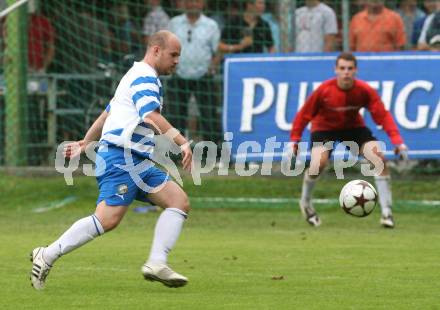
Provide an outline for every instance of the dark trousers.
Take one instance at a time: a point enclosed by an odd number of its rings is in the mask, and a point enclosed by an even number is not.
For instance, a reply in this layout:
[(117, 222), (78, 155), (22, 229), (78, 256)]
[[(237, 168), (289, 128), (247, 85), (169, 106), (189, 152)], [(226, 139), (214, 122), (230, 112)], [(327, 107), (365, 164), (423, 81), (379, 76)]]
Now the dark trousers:
[(217, 112), (218, 101), (216, 84), (211, 76), (205, 76), (197, 80), (190, 80), (181, 78), (176, 75), (169, 80), (166, 87), (167, 92), (164, 101), (164, 114), (174, 127), (175, 127), (184, 134), (187, 127), (188, 113), (188, 105), (191, 95), (195, 96), (200, 114), (199, 121), (199, 131), (204, 140), (208, 141), (219, 142), (221, 136), (220, 123), (220, 118)]

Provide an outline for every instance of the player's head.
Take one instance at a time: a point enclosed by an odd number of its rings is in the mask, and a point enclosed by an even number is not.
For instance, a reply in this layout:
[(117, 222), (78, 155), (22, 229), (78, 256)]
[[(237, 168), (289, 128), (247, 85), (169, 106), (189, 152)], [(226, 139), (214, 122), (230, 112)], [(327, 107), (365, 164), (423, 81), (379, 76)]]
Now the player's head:
[(258, 16), (262, 15), (265, 11), (266, 7), (265, 0), (246, 0), (245, 3), (245, 9), (246, 11)]
[(434, 13), (437, 9), (437, 4), (440, 3), (440, 1), (436, 0), (425, 0), (424, 2), (423, 0), (423, 5), (427, 14), (429, 14)]
[(381, 12), (384, 7), (384, 0), (367, 0), (366, 2), (366, 6), (368, 10), (368, 11), (376, 13), (377, 12)]
[(186, 13), (193, 14), (200, 14), (203, 10), (205, 5), (205, 1), (203, 0), (186, 0), (184, 1), (185, 9)]
[(307, 7), (314, 7), (320, 3), (320, 1), (316, 0), (305, 0), (305, 3)]
[(181, 50), (181, 45), (179, 39), (172, 33), (166, 30), (161, 30), (149, 37), (147, 49), (146, 59), (149, 64), (152, 65), (159, 75), (166, 75), (170, 74), (174, 72), (178, 64)]
[(146, 6), (152, 7), (156, 7), (160, 5), (161, 4), (161, 0), (147, 0), (144, 2), (148, 5)]
[(339, 54), (336, 60), (335, 70), (338, 86), (343, 89), (348, 89), (352, 87), (354, 82), (355, 77), (357, 72), (357, 61), (354, 55), (350, 53), (344, 52)]

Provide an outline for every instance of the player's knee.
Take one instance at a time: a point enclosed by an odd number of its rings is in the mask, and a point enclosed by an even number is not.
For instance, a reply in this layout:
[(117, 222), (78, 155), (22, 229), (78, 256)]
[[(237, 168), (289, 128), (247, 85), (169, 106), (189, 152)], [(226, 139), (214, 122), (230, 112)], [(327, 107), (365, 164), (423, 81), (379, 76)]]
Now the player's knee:
[(189, 199), (186, 193), (184, 193), (177, 199), (176, 199), (174, 207), (175, 207), (183, 211), (188, 214), (190, 210), (190, 204)]
[(178, 208), (186, 213), (189, 213), (190, 209), (190, 204), (189, 199), (186, 193), (182, 193), (178, 198), (177, 196), (170, 207)]
[(386, 163), (386, 160), (385, 155), (381, 152), (379, 152), (375, 154), (385, 166)]
[(320, 163), (319, 164), (315, 164), (311, 163), (309, 168), (308, 171), (308, 176), (313, 179), (314, 178), (318, 178), (319, 176), (324, 170), (327, 165), (328, 160), (322, 160), (318, 162)]
[(190, 205), (189, 199), (187, 195), (185, 194), (183, 198), (182, 205), (182, 209), (180, 209), (184, 211), (184, 212), (188, 214), (189, 213), (191, 208)]
[(104, 229), (105, 232), (108, 232), (116, 228), (119, 224), (121, 220), (121, 218), (117, 216), (110, 216), (112, 217), (107, 217), (104, 219), (100, 220), (101, 224)]
[(181, 210), (187, 213), (190, 211), (190, 203), (187, 194), (183, 192), (178, 194), (180, 195), (176, 195), (162, 204), (161, 207), (165, 209), (170, 208), (176, 208)]
[(328, 161), (326, 160), (324, 161), (322, 161), (319, 167), (319, 174), (321, 174), (325, 169), (327, 165)]

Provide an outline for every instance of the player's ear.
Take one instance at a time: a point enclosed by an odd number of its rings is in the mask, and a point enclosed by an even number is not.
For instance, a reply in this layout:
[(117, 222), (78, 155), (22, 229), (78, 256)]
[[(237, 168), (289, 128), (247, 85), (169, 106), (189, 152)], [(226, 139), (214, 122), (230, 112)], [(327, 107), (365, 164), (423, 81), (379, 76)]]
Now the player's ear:
[(158, 55), (160, 51), (160, 47), (157, 45), (153, 47), (154, 55), (158, 56), (156, 55)]

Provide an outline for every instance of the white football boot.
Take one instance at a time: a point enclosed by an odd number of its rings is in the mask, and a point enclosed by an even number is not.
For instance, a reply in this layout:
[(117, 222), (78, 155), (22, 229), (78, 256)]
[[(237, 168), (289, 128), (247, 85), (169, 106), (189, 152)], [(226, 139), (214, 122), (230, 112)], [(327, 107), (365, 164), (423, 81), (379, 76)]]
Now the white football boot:
[(31, 284), (36, 290), (40, 290), (44, 289), (45, 285), (45, 281), (48, 274), (52, 266), (51, 266), (44, 261), (43, 256), (44, 247), (38, 247), (33, 250), (30, 255), (30, 259), (33, 264), (32, 269), (30, 275)]
[(304, 217), (309, 224), (315, 227), (317, 227), (321, 225), (321, 221), (318, 215), (313, 207), (311, 202), (309, 200), (309, 202), (301, 200), (299, 203), (300, 209)]
[(145, 279), (151, 281), (157, 281), (162, 283), (166, 286), (175, 288), (184, 286), (188, 283), (188, 279), (186, 277), (175, 272), (165, 264), (156, 264), (147, 262), (142, 266), (141, 271)]
[(380, 223), (384, 228), (394, 228), (395, 226), (395, 225), (392, 214), (387, 216), (381, 216)]

